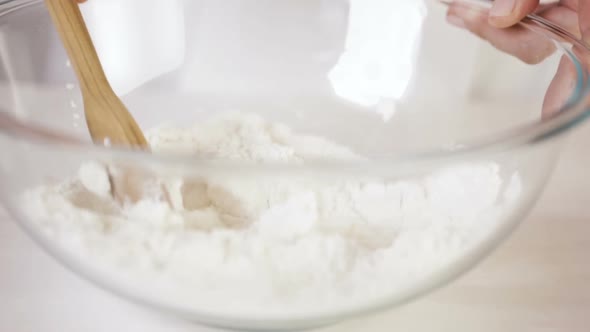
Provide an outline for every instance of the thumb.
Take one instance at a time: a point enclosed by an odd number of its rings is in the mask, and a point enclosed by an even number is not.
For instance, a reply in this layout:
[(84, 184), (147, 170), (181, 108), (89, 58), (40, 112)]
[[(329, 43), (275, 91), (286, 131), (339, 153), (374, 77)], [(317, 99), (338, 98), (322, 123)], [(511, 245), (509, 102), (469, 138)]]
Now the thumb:
[(539, 6), (539, 0), (495, 0), (489, 14), (489, 23), (496, 27), (503, 28), (511, 26), (517, 23), (527, 15), (533, 12)]

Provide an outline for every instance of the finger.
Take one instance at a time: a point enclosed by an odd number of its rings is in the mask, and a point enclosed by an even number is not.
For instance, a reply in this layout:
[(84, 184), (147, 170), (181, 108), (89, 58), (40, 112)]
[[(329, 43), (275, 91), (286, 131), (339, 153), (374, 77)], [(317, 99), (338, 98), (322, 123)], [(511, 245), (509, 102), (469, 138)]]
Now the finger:
[(515, 26), (508, 28), (502, 29), (491, 26), (488, 22), (488, 16), (486, 12), (475, 10), (462, 4), (454, 4), (449, 7), (447, 15), (447, 19), (450, 23), (467, 29), (479, 37), (488, 41), (496, 48), (517, 57), (526, 63), (531, 64), (539, 63), (554, 52), (555, 48), (554, 44), (546, 38), (520, 26)]
[(493, 5), (490, 11), (489, 22), (492, 25), (499, 28), (503, 28), (512, 26), (520, 21), (527, 15), (533, 12), (539, 6), (539, 0), (495, 0)]
[(579, 0), (560, 0), (559, 3), (560, 6), (569, 8), (577, 12), (578, 8), (578, 4)]
[[(548, 89), (543, 106), (543, 118), (549, 117), (555, 114), (563, 108), (572, 96), (579, 83), (584, 81), (584, 71), (579, 69), (590, 67), (590, 56), (585, 48), (575, 46), (572, 48), (573, 56), (580, 64), (581, 68), (576, 66), (574, 62), (567, 54), (563, 56), (555, 76)], [(586, 108), (590, 106), (590, 101), (586, 98), (583, 102)]]
[(582, 37), (585, 42), (590, 44), (590, 0), (578, 0), (578, 6), (579, 24)]
[(542, 118), (545, 119), (555, 115), (558, 111), (564, 107), (574, 90), (576, 82), (577, 76), (576, 68), (570, 59), (565, 54), (561, 60), (555, 76), (549, 86), (543, 103)]
[(553, 7), (544, 11), (540, 15), (543, 17), (565, 29), (572, 33), (576, 38), (580, 38), (581, 34), (578, 22), (578, 14), (576, 10), (566, 6), (560, 6), (556, 7)]

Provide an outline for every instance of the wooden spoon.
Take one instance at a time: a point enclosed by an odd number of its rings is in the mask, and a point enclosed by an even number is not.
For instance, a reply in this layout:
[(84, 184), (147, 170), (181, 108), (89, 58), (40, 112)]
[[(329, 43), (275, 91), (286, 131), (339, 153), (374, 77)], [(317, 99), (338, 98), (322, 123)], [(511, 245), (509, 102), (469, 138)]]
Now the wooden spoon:
[[(148, 144), (141, 130), (126, 107), (114, 92), (107, 79), (84, 21), (78, 5), (83, 0), (44, 0), (64, 46), (72, 63), (81, 88), (87, 125), (93, 141), (97, 144), (103, 144), (107, 143), (149, 150)], [(157, 183), (157, 178), (132, 166), (125, 166), (121, 167), (104, 165), (111, 183), (111, 193), (114, 198), (121, 203), (130, 201), (134, 202), (142, 198), (144, 194), (144, 188), (149, 184)], [(167, 198), (166, 194), (162, 186), (163, 196)]]
[(97, 144), (109, 143), (113, 145), (123, 145), (148, 149), (148, 144), (140, 128), (123, 103), (114, 92), (107, 79), (84, 21), (76, 0), (45, 0), (48, 9), (53, 21), (71, 61), (80, 84), (84, 105), (84, 110), (88, 128), (93, 141)]

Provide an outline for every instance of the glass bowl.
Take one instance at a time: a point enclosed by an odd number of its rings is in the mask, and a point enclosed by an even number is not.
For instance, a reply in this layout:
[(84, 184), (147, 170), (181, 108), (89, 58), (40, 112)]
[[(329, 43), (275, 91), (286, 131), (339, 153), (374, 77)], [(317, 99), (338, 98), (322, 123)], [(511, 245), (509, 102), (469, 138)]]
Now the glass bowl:
[[(80, 91), (70, 64), (42, 1), (18, 0), (0, 4), (0, 145), (4, 155), (0, 160), (1, 199), (7, 210), (39, 245), (78, 275), (128, 300), (203, 324), (247, 330), (289, 330), (310, 328), (403, 304), (453, 280), (480, 261), (506, 238), (531, 208), (555, 165), (565, 134), (588, 116), (588, 49), (570, 33), (544, 20), (526, 20), (517, 27), (554, 52), (535, 54), (528, 65), (445, 22), (445, 6), (439, 2), (339, 0), (305, 1), (144, 1), (92, 0), (81, 6), (109, 80), (151, 140), (153, 152), (92, 144), (87, 134)], [(477, 15), (486, 9), (475, 2), (463, 5)]]

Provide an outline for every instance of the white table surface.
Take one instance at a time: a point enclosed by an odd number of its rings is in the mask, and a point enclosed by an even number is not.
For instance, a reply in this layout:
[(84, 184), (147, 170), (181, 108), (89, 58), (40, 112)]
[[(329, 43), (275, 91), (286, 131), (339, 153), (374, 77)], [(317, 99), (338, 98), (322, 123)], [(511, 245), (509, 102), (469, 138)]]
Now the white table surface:
[[(475, 269), (450, 285), (422, 299), (401, 308), (322, 329), (322, 332), (357, 331), (453, 331), (494, 331), (564, 331), (573, 332), (590, 331), (590, 211), (590, 176), (586, 170), (590, 169), (590, 124), (573, 133), (561, 162), (543, 196), (528, 218), (509, 240)], [(4, 213), (0, 210), (0, 332), (62, 332), (77, 331), (96, 332), (100, 331), (153, 332), (159, 331), (190, 332), (214, 331), (215, 330), (155, 314), (111, 295), (93, 286), (62, 267), (32, 243)]]

